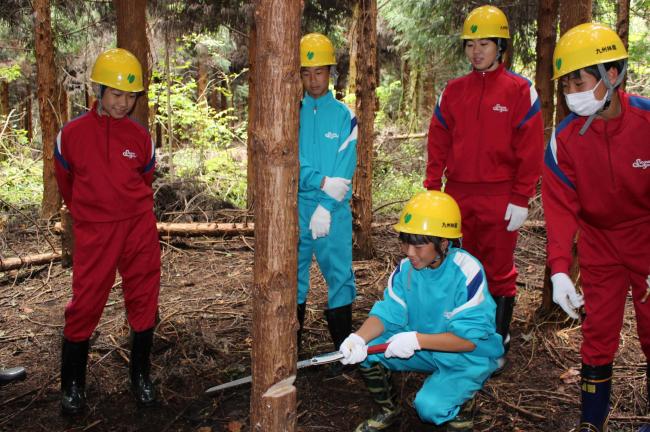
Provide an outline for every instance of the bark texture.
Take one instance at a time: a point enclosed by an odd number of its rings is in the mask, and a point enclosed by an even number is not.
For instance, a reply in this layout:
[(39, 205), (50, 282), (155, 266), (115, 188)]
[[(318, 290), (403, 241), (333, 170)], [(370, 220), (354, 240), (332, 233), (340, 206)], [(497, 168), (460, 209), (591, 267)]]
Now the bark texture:
[(256, 49), (254, 77), (256, 90), (254, 99), (255, 111), (251, 132), (251, 142), (255, 163), (255, 221), (257, 228), (255, 239), (255, 258), (253, 280), (252, 355), (251, 432), (294, 431), (296, 426), (296, 390), (291, 380), (296, 375), (296, 333), (298, 326), (296, 316), (298, 221), (297, 212), (297, 194), (299, 177), (298, 148), (299, 107), (301, 95), (299, 52), (301, 1), (297, 0), (257, 0), (255, 9)]
[(150, 77), (149, 46), (147, 35), (147, 23), (146, 14), (147, 0), (113, 0), (113, 4), (116, 12), (117, 28), (117, 46), (126, 49), (135, 55), (140, 62), (143, 70), (143, 76), (144, 92), (139, 96), (131, 116), (148, 129), (148, 121), (149, 113), (147, 91)]
[(56, 98), (57, 72), (55, 65), (49, 0), (36, 0), (32, 1), (34, 24), (37, 90), (42, 138), (43, 162), (43, 196), (41, 210), (42, 218), (49, 218), (58, 213), (61, 201), (55, 176), (54, 161), (54, 145), (57, 133), (60, 126), (57, 121), (56, 111), (58, 106)]
[(375, 90), (377, 86), (377, 5), (376, 0), (359, 0), (359, 12), (357, 25), (357, 38), (358, 48), (356, 56), (357, 71), (356, 80), (356, 113), (358, 121), (357, 166), (354, 177), (352, 203), (354, 234), (354, 241), (358, 258), (363, 259), (370, 259), (373, 254), (373, 249), (371, 233), (372, 213), (372, 189), (374, 126), (375, 112), (377, 108), (377, 103)]

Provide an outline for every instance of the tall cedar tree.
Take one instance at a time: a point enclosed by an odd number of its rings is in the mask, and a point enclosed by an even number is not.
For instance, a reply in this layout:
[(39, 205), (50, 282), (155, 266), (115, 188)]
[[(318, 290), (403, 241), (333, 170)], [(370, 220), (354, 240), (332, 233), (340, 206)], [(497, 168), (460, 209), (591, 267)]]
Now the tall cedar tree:
[(256, 165), (255, 248), (253, 282), (252, 353), (251, 431), (258, 432), (294, 431), (296, 426), (296, 388), (292, 385), (295, 378), (297, 354), (296, 337), (297, 247), (298, 235), (297, 198), (299, 174), (298, 151), (299, 105), (301, 94), (299, 51), (301, 0), (258, 0), (256, 4), (255, 21), (257, 39), (254, 77), (256, 90), (254, 123), (251, 130), (251, 143)]

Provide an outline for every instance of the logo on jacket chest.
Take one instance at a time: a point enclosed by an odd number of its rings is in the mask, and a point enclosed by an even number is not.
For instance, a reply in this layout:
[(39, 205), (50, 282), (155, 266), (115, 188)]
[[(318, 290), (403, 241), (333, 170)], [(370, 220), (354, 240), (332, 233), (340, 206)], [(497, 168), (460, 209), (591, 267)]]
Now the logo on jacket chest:
[(498, 103), (492, 107), (492, 110), (501, 113), (508, 112), (508, 108)]
[(128, 149), (127, 149), (121, 154), (125, 157), (129, 159), (134, 159), (138, 156), (134, 152)]
[(324, 137), (331, 140), (338, 139), (339, 137), (340, 136), (336, 133), (331, 131), (328, 131), (328, 132), (324, 134)]
[(648, 168), (650, 168), (650, 160), (645, 160), (637, 159), (633, 162), (632, 167), (635, 168), (639, 168), (644, 170)]

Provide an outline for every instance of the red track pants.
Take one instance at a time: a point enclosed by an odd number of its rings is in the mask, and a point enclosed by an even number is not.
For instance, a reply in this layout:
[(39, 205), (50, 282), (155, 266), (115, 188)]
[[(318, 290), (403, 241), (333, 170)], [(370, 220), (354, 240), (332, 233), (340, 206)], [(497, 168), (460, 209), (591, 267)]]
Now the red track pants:
[(157, 312), (160, 281), (160, 250), (154, 212), (147, 212), (130, 219), (112, 222), (93, 222), (75, 221), (74, 226), (75, 244), (72, 287), (73, 295), (65, 310), (64, 337), (73, 342), (83, 341), (90, 338), (100, 319), (118, 270), (122, 277), (122, 288), (127, 316), (131, 328), (138, 332), (154, 327)]
[(647, 360), (650, 358), (650, 298), (644, 303), (640, 302), (649, 287), (647, 280), (650, 270), (650, 229), (643, 224), (623, 229), (613, 230), (597, 229), (582, 222), (578, 242), (578, 254), (585, 304), (586, 317), (582, 325), (583, 341), (581, 349), (582, 360), (586, 364), (594, 366), (606, 365), (612, 362), (618, 349), (626, 299), (631, 286), (640, 343)]
[(505, 230), (509, 222), (504, 219), (510, 195), (484, 195), (463, 193), (453, 190), (453, 185), (448, 185), (446, 192), (450, 194), (457, 202), (461, 210), (463, 239), (462, 244), (463, 248), (478, 259), (484, 267), (490, 293), (494, 296), (514, 297), (516, 293), (516, 285), (517, 271), (514, 264), (514, 252), (517, 241), (518, 233)]

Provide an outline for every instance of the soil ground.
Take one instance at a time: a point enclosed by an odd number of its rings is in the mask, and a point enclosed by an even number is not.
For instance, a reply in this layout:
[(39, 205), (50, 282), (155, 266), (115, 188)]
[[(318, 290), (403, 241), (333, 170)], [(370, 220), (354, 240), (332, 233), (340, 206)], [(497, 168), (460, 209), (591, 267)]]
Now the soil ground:
[[(119, 276), (92, 341), (87, 378), (88, 410), (84, 415), (69, 420), (59, 415), (59, 366), (64, 307), (70, 296), (71, 271), (56, 263), (0, 274), (0, 366), (26, 366), (28, 379), (0, 388), (0, 431), (173, 431), (249, 431), (249, 385), (233, 388), (208, 398), (202, 394), (205, 388), (250, 374), (251, 289), (254, 239), (242, 236), (230, 238), (161, 239), (163, 263), (159, 321), (153, 353), (153, 376), (159, 390), (160, 402), (151, 409), (137, 409), (128, 388), (129, 329), (125, 319)], [(476, 398), (480, 409), (475, 418), (475, 431), (574, 431), (579, 415), (580, 326), (577, 321), (566, 320), (562, 313), (544, 317), (536, 312), (541, 302), (545, 234), (542, 227), (522, 231), (517, 255), (519, 291), (512, 328), (512, 346), (506, 371), (490, 379)], [(356, 371), (328, 379), (327, 366), (301, 369), (297, 377), (299, 431), (350, 431), (376, 409)], [(616, 363), (609, 431), (634, 431), (646, 418), (645, 361), (639, 347), (631, 302), (629, 300)], [(354, 308), (355, 327), (362, 322), (373, 302), (382, 296), (386, 281), (399, 257), (396, 239), (389, 226), (372, 233), (377, 252), (373, 260), (353, 262), (359, 291)], [(301, 359), (333, 350), (322, 312), (326, 305), (326, 290), (320, 273), (314, 269)], [(57, 245), (58, 239), (23, 220), (6, 224), (0, 240), (2, 257), (48, 251), (47, 238)], [(404, 419), (392, 432), (442, 430), (420, 423), (411, 402), (425, 376), (408, 372), (394, 377), (405, 411)]]

